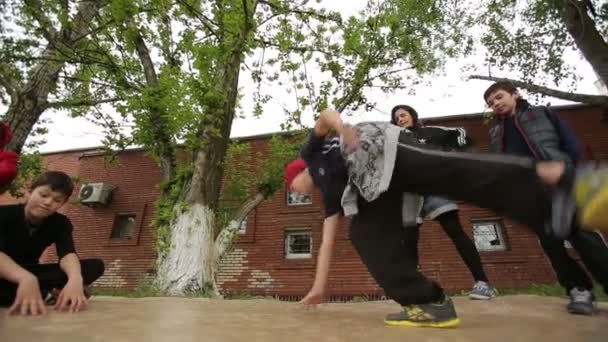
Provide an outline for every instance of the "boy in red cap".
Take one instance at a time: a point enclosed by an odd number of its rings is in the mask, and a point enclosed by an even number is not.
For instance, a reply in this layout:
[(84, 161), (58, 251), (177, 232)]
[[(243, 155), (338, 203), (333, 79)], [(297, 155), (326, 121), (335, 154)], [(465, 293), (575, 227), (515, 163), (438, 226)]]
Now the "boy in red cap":
[[(321, 191), (325, 209), (322, 238), (313, 287), (301, 302), (307, 307), (321, 303), (325, 295), (336, 231), (342, 216), (352, 216), (350, 235), (352, 243), (371, 274), (389, 297), (401, 304), (403, 311), (386, 316), (385, 324), (405, 326), (452, 327), (460, 323), (452, 302), (444, 293), (441, 287), (418, 272), (416, 266), (402, 244), (402, 200), (404, 192), (434, 195), (443, 195), (494, 210), (534, 229), (543, 229), (551, 218), (553, 193), (559, 190), (569, 194), (572, 190), (564, 184), (572, 184), (564, 172), (565, 166), (560, 162), (536, 162), (527, 158), (430, 150), (418, 144), (410, 131), (385, 122), (367, 122), (351, 127), (343, 124), (338, 112), (326, 110), (321, 113), (307, 144), (301, 150), (301, 159), (287, 165), (285, 175), (286, 186), (292, 191), (310, 194), (316, 187)], [(331, 130), (335, 131), (340, 138), (324, 140)], [(608, 177), (595, 171), (594, 176)], [(608, 182), (604, 182), (602, 187), (608, 187)]]
[(11, 151), (4, 151), (5, 146), (10, 142), (12, 136), (9, 127), (4, 123), (0, 121), (0, 194), (4, 193), (8, 188), (10, 184), (17, 174), (18, 156), (17, 154)]

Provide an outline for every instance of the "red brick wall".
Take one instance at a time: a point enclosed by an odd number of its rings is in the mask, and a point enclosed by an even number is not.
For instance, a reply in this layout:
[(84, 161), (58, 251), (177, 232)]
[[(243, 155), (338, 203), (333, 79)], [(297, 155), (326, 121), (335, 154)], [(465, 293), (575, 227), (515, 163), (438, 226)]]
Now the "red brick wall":
[[(155, 162), (140, 151), (132, 151), (121, 154), (118, 165), (108, 165), (101, 156), (85, 156), (80, 152), (48, 154), (45, 160), (50, 169), (61, 169), (83, 181), (104, 182), (117, 186), (111, 204), (103, 209), (70, 204), (63, 209), (74, 223), (77, 248), (81, 257), (101, 257), (109, 269), (97, 285), (101, 286), (134, 287), (153, 271), (155, 259), (154, 246), (154, 230), (150, 225), (158, 190), (159, 172)], [(301, 296), (310, 288), (314, 275), (315, 259), (321, 239), (322, 212), (319, 193), (313, 194), (312, 206), (286, 207), (284, 191), (280, 191), (263, 203), (249, 215), (246, 232), (241, 236), (234, 249), (222, 262), (219, 279), (225, 292), (237, 293), (242, 292), (286, 296)], [(501, 252), (481, 252), (484, 266), (492, 283), (499, 287), (525, 287), (532, 283), (546, 283), (555, 281), (554, 275), (534, 236), (526, 229), (505, 220), (506, 236), (509, 250)], [(473, 279), (447, 236), (435, 222), (428, 222), (423, 226), (419, 247), (423, 272), (450, 290), (469, 289)], [(358, 258), (348, 238), (347, 225), (339, 229), (330, 281), (330, 295), (378, 295), (382, 293)], [(562, 111), (562, 116), (575, 130), (585, 149), (587, 158), (592, 154), (599, 159), (608, 160), (608, 122), (602, 120), (603, 114), (598, 108), (581, 107)], [(310, 227), (313, 233), (313, 257), (305, 260), (287, 260), (284, 255), (285, 228)], [(479, 117), (457, 117), (428, 120), (426, 124), (437, 124), (449, 126), (464, 126), (475, 141), (479, 150), (484, 150), (487, 143), (487, 127), (483, 125)], [(131, 241), (111, 241), (110, 236), (114, 219), (117, 213), (135, 213), (137, 217), (137, 229)], [(496, 217), (489, 211), (461, 204), (461, 220), (467, 232), (471, 234), (471, 220)], [(265, 152), (267, 139), (250, 139), (255, 152)], [(43, 259), (53, 260), (53, 251)]]

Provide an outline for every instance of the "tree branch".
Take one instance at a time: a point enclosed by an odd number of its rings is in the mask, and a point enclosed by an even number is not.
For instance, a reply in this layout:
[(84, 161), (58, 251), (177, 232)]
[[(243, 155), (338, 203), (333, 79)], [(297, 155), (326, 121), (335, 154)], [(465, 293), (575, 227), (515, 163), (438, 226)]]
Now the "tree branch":
[(4, 87), (7, 93), (12, 97), (15, 95), (16, 87), (14, 83), (9, 79), (2, 76), (4, 75), (0, 74), (0, 86)]
[(264, 195), (258, 192), (246, 200), (237, 210), (233, 218), (226, 227), (223, 228), (215, 240), (215, 250), (219, 259), (227, 252), (229, 251), (242, 221), (246, 218), (248, 214), (260, 204), (264, 199)]
[[(86, 54), (86, 50), (82, 50), (82, 55), (78, 56), (70, 56), (58, 50), (53, 46), (54, 51), (60, 52), (66, 58), (52, 58), (45, 55), (38, 57), (34, 56), (18, 55), (11, 55), (8, 59), (9, 62), (16, 61), (20, 62), (33, 61), (39, 61), (43, 63), (47, 62), (60, 63), (65, 63), (65, 62), (73, 64), (89, 65), (93, 64), (102, 66), (107, 69), (112, 70), (119, 68), (116, 64), (108, 63), (99, 59), (93, 57)], [(104, 52), (104, 56), (105, 55), (110, 62), (112, 58)]]
[(367, 81), (371, 81), (381, 77), (386, 76), (397, 73), (414, 69), (412, 66), (398, 69), (388, 70), (373, 76), (368, 77), (367, 80)]
[(586, 5), (583, 1), (567, 0), (560, 10), (560, 15), (565, 25), (573, 39), (577, 47), (588, 61), (601, 80), (608, 85), (608, 45), (596, 27), (596, 22), (589, 15), (587, 11)]
[(178, 0), (177, 2), (182, 5), (186, 7), (189, 10), (198, 18), (205, 28), (217, 38), (220, 39), (219, 35), (216, 31), (212, 26), (213, 25), (217, 27), (218, 23), (215, 22), (206, 16), (198, 10), (183, 0)]
[[(337, 101), (336, 110), (339, 112), (343, 112), (356, 98), (356, 96), (360, 94), (361, 90), (369, 81), (369, 74), (374, 64), (373, 60), (377, 57), (374, 53), (381, 54), (380, 49), (375, 45), (379, 42), (375, 39), (370, 45), (369, 49), (364, 59), (357, 66), (353, 74), (353, 79), (350, 81), (344, 96)], [(372, 30), (377, 34), (378, 28), (378, 21), (376, 17)], [(361, 75), (361, 79), (357, 79), (357, 75)]]
[(264, 4), (273, 9), (278, 10), (283, 10), (286, 12), (282, 14), (292, 13), (298, 15), (304, 16), (308, 15), (316, 18), (324, 20), (338, 22), (334, 18), (328, 15), (324, 15), (316, 11), (312, 10), (303, 10), (297, 9), (305, 5), (306, 1), (300, 4), (290, 8), (288, 7), (282, 8), (278, 5), (265, 0), (258, 0), (258, 3)]
[[(310, 52), (317, 52), (326, 55), (334, 57), (339, 57), (338, 55), (329, 51), (325, 51), (311, 46), (292, 46), (287, 49), (290, 51), (299, 53)], [(280, 44), (265, 40), (261, 38), (254, 38), (254, 41), (260, 43), (265, 47), (273, 47), (280, 48)]]
[(372, 85), (365, 85), (364, 88), (381, 88), (398, 89), (409, 89), (412, 87), (410, 86), (395, 86), (371, 84)]
[(99, 104), (117, 102), (125, 99), (121, 98), (107, 98), (109, 99), (93, 100), (86, 100), (64, 101), (50, 102), (46, 105), (45, 109), (52, 108), (66, 108), (73, 107), (90, 106), (94, 106)]
[[(161, 168), (163, 175), (163, 180), (167, 181), (174, 179), (177, 165), (174, 147), (174, 142), (170, 134), (167, 121), (163, 115), (162, 106), (152, 104), (148, 106), (149, 118), (153, 126), (152, 133), (157, 141), (155, 148), (157, 154), (160, 159)], [(133, 39), (138, 56), (143, 68), (148, 88), (153, 89), (158, 88), (160, 83), (155, 68), (145, 41), (138, 27)]]
[[(104, 55), (108, 63), (102, 62), (96, 62), (97, 64), (104, 65), (106, 70), (114, 75), (120, 79), (119, 83), (127, 87), (135, 90), (140, 91), (144, 85), (134, 80), (135, 84), (129, 81), (125, 70), (126, 68), (128, 72), (128, 68), (119, 65), (115, 62), (113, 57), (102, 45), (97, 34), (93, 33), (92, 35), (92, 39), (96, 44), (97, 49), (93, 50), (100, 52)], [(123, 46), (118, 43), (110, 33), (104, 33), (105, 37), (112, 42), (115, 46), (116, 50), (118, 50), (122, 56), (123, 60), (128, 60), (127, 55)]]
[(247, 6), (247, 0), (242, 0), (242, 2), (244, 14), (245, 25), (249, 25), (249, 14)]
[(175, 52), (172, 48), (174, 44), (172, 36), (173, 29), (172, 31), (171, 20), (166, 12), (165, 14), (161, 16), (161, 22), (167, 32), (167, 39), (161, 38), (161, 49), (167, 62), (169, 66), (174, 67), (179, 67), (180, 63), (175, 56)]
[(140, 61), (142, 64), (146, 80), (148, 85), (154, 87), (158, 86), (159, 82), (152, 59), (151, 59), (149, 51), (140, 31), (138, 29), (134, 37), (134, 42)]
[(87, 82), (94, 85), (102, 87), (103, 88), (118, 89), (120, 88), (116, 85), (111, 83), (107, 83), (99, 81), (82, 79), (77, 77), (60, 75), (59, 74), (58, 78), (70, 81), (77, 82), (85, 83)]
[(504, 78), (477, 75), (473, 75), (468, 77), (470, 79), (474, 79), (498, 82), (504, 82), (502, 81), (510, 82), (514, 85), (519, 88), (525, 89), (531, 92), (571, 101), (576, 102), (604, 106), (608, 106), (608, 96), (581, 94), (562, 91), (521, 81)]
[(44, 36), (49, 43), (54, 43), (57, 36), (57, 31), (54, 29), (51, 21), (45, 14), (42, 10), (42, 5), (39, 0), (24, 0), (24, 2), (31, 12), (30, 13), (39, 24)]

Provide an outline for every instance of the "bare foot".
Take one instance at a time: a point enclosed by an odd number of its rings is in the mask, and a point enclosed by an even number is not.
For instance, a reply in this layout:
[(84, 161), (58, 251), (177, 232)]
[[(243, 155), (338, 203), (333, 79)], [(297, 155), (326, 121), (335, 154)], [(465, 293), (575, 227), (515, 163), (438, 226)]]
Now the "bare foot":
[(536, 165), (537, 173), (542, 180), (548, 185), (554, 186), (557, 185), (560, 179), (564, 172), (565, 168), (565, 163), (560, 161), (552, 161), (548, 162), (541, 162)]

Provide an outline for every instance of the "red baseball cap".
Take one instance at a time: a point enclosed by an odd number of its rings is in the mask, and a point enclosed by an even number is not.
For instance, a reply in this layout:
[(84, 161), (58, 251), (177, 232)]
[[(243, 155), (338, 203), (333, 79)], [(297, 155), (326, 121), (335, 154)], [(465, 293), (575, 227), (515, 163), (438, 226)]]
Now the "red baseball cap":
[(0, 136), (0, 189), (11, 183), (17, 175), (18, 171), (18, 155), (11, 151), (2, 151), (6, 145), (10, 142), (12, 136), (9, 127), (4, 123), (0, 121), (0, 130), (2, 133)]
[(295, 177), (307, 168), (307, 164), (306, 163), (303, 159), (299, 158), (299, 159), (294, 160), (286, 165), (285, 170), (285, 176), (284, 178), (285, 182), (285, 186), (290, 187)]
[(12, 137), (12, 135), (9, 127), (6, 123), (2, 122), (0, 122), (0, 130), (3, 134), (0, 134), (0, 150), (2, 150), (10, 141)]
[(11, 151), (0, 151), (0, 189), (11, 183), (14, 180), (18, 173), (18, 155)]

